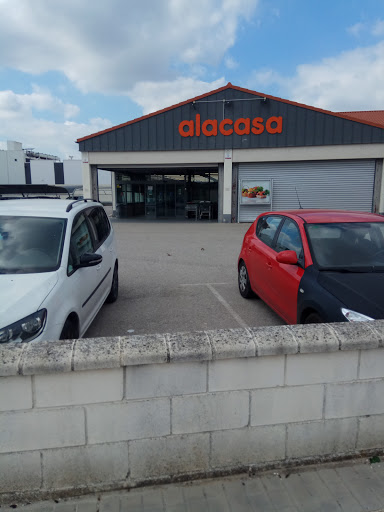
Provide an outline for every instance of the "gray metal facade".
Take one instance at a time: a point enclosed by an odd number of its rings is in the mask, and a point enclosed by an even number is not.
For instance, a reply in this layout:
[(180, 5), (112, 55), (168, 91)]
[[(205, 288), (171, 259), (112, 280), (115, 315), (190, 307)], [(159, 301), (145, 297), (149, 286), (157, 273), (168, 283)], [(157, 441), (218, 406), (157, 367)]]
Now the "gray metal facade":
[[(384, 129), (349, 120), (301, 106), (269, 98), (264, 102), (263, 97), (232, 88), (225, 88), (193, 102), (188, 103), (111, 130), (79, 142), (79, 150), (83, 152), (167, 151), (178, 150), (241, 149), (356, 144), (384, 143)], [(269, 134), (266, 129), (260, 134), (239, 135), (235, 133), (225, 136), (219, 130), (217, 136), (196, 135), (189, 137), (180, 136), (178, 127), (182, 120), (196, 120), (196, 114), (201, 115), (201, 123), (208, 119), (215, 119), (219, 122), (225, 118), (235, 120), (241, 118), (263, 118), (265, 122), (268, 118), (275, 116), (283, 118), (282, 133)]]
[(272, 189), (272, 206), (255, 205), (241, 205), (239, 199), (239, 222), (251, 222), (262, 212), (272, 210), (299, 209), (299, 197), (302, 208), (324, 208), (353, 210), (371, 212), (372, 210), (375, 175), (375, 160), (347, 160), (342, 161), (281, 162), (277, 163), (261, 163), (239, 164), (239, 179), (238, 196), (241, 192), (241, 179), (254, 180), (273, 180)]

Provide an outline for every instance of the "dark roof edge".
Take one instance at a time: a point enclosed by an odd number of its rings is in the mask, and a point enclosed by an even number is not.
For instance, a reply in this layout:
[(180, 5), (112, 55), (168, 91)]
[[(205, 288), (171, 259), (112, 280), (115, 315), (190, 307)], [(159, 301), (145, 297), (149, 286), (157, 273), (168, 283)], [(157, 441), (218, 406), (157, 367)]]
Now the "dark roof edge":
[(115, 130), (135, 123), (155, 116), (159, 114), (164, 113), (173, 109), (212, 95), (228, 89), (232, 89), (254, 95), (264, 97), (268, 99), (303, 108), (314, 111), (330, 115), (362, 124), (384, 129), (383, 125), (381, 125), (362, 120), (357, 120), (355, 117), (322, 109), (304, 104), (253, 91), (242, 87), (235, 86), (228, 82), (228, 84), (222, 87), (195, 97), (154, 112), (132, 120), (83, 137), (76, 140), (77, 143), (79, 143), (92, 138)]
[(343, 114), (348, 114), (357, 113), (355, 114), (368, 113), (375, 112), (375, 113), (379, 112), (383, 113), (384, 111), (379, 109), (377, 110), (371, 110), (353, 111), (343, 111), (338, 113)]

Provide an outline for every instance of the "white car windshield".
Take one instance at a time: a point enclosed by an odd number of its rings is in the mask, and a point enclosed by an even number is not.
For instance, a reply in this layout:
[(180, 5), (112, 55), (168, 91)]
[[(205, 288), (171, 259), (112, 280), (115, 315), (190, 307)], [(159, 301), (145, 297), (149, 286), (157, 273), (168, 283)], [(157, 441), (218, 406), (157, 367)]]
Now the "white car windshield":
[(307, 224), (306, 229), (310, 242), (312, 253), (321, 270), (339, 270), (343, 271), (364, 270), (384, 270), (384, 223), (378, 222), (371, 223), (367, 222), (349, 223)]
[(61, 256), (66, 224), (66, 219), (38, 217), (12, 216), (0, 216), (0, 274), (52, 272), (57, 269), (60, 265)]

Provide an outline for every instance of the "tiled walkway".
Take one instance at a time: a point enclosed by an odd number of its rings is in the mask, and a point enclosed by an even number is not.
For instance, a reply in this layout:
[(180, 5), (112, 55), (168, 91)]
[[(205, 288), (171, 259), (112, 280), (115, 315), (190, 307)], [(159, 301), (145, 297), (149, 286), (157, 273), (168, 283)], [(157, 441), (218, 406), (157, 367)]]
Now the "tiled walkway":
[(214, 480), (205, 480), (188, 483), (143, 488), (126, 491), (112, 492), (55, 502), (49, 501), (26, 505), (19, 503), (0, 508), (1, 512), (17, 510), (28, 512), (177, 512), (297, 512), (339, 512), (384, 511), (384, 463), (369, 464), (368, 460), (361, 460), (335, 465), (328, 465), (297, 469), (291, 472), (286, 470), (266, 473), (259, 476), (249, 477), (244, 475)]

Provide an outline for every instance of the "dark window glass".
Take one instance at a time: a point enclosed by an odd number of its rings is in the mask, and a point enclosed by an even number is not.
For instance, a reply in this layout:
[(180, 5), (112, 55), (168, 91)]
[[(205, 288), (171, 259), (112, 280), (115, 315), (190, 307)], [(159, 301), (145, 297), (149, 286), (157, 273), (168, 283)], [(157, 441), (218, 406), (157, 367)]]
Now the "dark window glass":
[(57, 218), (32, 217), (18, 216), (0, 216), (0, 273), (24, 273), (47, 272), (56, 270), (60, 264), (65, 232), (66, 220)]
[(306, 228), (310, 243), (312, 254), (315, 260), (321, 267), (332, 269), (344, 268), (345, 269), (359, 267), (365, 268), (369, 267), (372, 270), (384, 270), (384, 223), (372, 223), (362, 222), (360, 223), (340, 223), (318, 224), (307, 224)]
[(269, 246), (272, 246), (273, 240), (277, 230), (281, 221), (281, 217), (277, 216), (267, 216), (259, 219), (257, 224), (256, 233), (257, 237)]
[(303, 254), (302, 247), (302, 242), (300, 234), (298, 227), (295, 222), (290, 219), (286, 219), (282, 227), (277, 239), (276, 246), (276, 251), (279, 252), (287, 250), (292, 250), (296, 252), (298, 259), (302, 258)]
[(70, 254), (68, 264), (68, 273), (71, 273), (74, 269), (80, 262), (80, 257), (85, 253), (92, 253), (94, 252), (91, 235), (88, 226), (86, 218), (83, 212), (75, 220), (72, 229), (71, 235), (70, 250)]
[(101, 208), (95, 208), (89, 213), (89, 218), (94, 229), (94, 236), (97, 248), (101, 245), (108, 236), (110, 231), (110, 227), (109, 222), (104, 210)]

